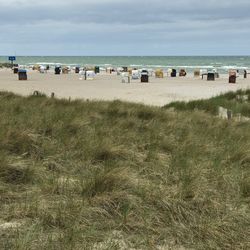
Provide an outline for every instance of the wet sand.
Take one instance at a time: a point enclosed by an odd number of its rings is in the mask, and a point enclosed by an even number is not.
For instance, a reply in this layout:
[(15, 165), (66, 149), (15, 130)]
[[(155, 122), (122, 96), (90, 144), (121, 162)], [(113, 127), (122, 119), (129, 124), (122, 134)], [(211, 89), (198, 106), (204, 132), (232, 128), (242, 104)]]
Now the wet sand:
[(224, 75), (214, 81), (209, 82), (200, 78), (194, 78), (191, 74), (184, 78), (179, 77), (175, 78), (166, 77), (163, 79), (158, 79), (150, 77), (150, 83), (142, 83), (138, 80), (132, 80), (131, 83), (122, 83), (121, 76), (106, 74), (104, 73), (97, 75), (95, 79), (87, 81), (83, 80), (79, 80), (79, 75), (74, 73), (55, 75), (52, 71), (44, 74), (34, 71), (28, 71), (28, 81), (18, 81), (18, 76), (8, 69), (0, 69), (0, 91), (9, 91), (26, 96), (31, 94), (36, 90), (49, 95), (53, 92), (57, 98), (85, 99), (94, 100), (106, 100), (110, 101), (118, 99), (124, 101), (140, 103), (157, 106), (162, 106), (174, 101), (186, 101), (209, 98), (229, 91), (235, 91), (238, 89), (245, 89), (250, 88), (250, 75), (248, 79), (243, 79), (243, 75), (237, 78), (237, 84), (228, 84), (228, 75)]

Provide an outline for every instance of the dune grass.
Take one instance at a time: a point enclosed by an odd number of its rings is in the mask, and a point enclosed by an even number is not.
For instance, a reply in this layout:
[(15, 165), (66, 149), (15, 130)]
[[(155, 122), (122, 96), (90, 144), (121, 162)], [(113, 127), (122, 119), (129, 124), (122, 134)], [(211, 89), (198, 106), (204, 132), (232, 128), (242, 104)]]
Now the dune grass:
[(174, 112), (167, 109), (120, 102), (87, 102), (50, 99), (42, 95), (24, 98), (10, 93), (1, 92), (0, 100), (0, 249), (164, 249), (250, 249), (250, 243), (250, 123), (220, 120), (216, 116), (199, 110), (193, 111)]
[(0, 63), (0, 68), (12, 68), (12, 64), (10, 63)]
[(239, 90), (236, 92), (229, 92), (225, 94), (217, 96), (213, 98), (206, 100), (199, 100), (188, 102), (174, 102), (169, 104), (164, 107), (167, 108), (175, 108), (176, 110), (183, 111), (192, 111), (195, 109), (201, 110), (215, 115), (218, 111), (218, 107), (221, 106), (228, 109), (232, 110), (234, 114), (239, 113), (243, 115), (244, 116), (250, 117), (250, 89), (246, 90)]

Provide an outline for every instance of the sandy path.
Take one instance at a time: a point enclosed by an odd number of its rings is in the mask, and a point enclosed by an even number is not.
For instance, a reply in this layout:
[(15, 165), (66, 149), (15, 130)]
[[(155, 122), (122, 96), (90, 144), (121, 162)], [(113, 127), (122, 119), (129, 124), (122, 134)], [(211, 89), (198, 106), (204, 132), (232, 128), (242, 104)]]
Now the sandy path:
[(171, 78), (157, 79), (153, 77), (150, 78), (150, 83), (146, 84), (135, 81), (129, 84), (121, 83), (121, 77), (116, 75), (110, 75), (102, 74), (97, 76), (95, 80), (89, 81), (79, 80), (79, 75), (73, 73), (66, 75), (55, 75), (51, 72), (46, 74), (41, 74), (37, 72), (33, 71), (28, 72), (28, 81), (18, 81), (17, 76), (7, 69), (2, 69), (0, 72), (0, 91), (11, 91), (23, 95), (28, 95), (32, 93), (36, 90), (40, 91), (49, 95), (53, 92), (60, 98), (67, 98), (71, 97), (73, 99), (77, 98), (95, 100), (111, 100), (118, 99), (126, 101), (148, 104), (151, 105), (162, 106), (173, 101), (186, 101), (204, 98), (209, 98), (216, 95), (230, 91), (234, 91), (238, 89), (243, 89), (250, 88), (250, 78), (244, 80), (242, 76), (237, 80), (237, 84), (228, 84), (227, 76), (224, 76), (214, 82), (209, 82), (205, 80), (197, 79), (193, 78), (192, 76), (184, 78)]

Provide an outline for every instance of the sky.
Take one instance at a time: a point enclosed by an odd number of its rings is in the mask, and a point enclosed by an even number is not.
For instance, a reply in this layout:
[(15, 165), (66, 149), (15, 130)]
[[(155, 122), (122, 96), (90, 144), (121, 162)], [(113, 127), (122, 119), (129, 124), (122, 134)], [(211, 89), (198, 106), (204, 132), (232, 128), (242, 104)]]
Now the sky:
[(63, 55), (76, 56), (80, 55), (95, 56), (107, 56), (124, 55), (128, 56), (163, 55), (250, 55), (250, 0), (138, 0), (41, 0), (0, 0), (0, 55)]

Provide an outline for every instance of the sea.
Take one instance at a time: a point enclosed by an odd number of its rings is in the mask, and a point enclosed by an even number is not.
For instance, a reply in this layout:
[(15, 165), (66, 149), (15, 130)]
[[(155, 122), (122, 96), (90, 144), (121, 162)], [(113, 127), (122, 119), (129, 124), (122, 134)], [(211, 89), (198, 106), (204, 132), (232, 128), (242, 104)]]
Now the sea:
[[(20, 65), (32, 65), (36, 64), (49, 65), (54, 65), (58, 64), (65, 65), (93, 66), (108, 67), (121, 67), (125, 66), (137, 68), (164, 68), (162, 69), (174, 68), (178, 69), (183, 68), (188, 71), (192, 71), (195, 69), (215, 69), (219, 72), (225, 73), (230, 69), (237, 69), (241, 70), (246, 69), (250, 69), (250, 56), (16, 56), (16, 62)], [(0, 56), (0, 63), (8, 62), (8, 56)]]

